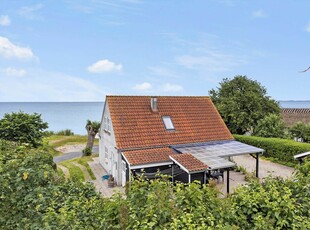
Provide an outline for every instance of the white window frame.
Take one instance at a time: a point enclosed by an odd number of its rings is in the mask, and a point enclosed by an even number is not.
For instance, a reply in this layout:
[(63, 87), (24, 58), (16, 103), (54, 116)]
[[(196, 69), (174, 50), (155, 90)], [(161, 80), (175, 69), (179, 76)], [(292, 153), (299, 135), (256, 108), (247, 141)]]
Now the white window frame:
[(162, 116), (162, 118), (164, 125), (167, 131), (168, 130), (175, 130), (174, 124), (170, 116)]

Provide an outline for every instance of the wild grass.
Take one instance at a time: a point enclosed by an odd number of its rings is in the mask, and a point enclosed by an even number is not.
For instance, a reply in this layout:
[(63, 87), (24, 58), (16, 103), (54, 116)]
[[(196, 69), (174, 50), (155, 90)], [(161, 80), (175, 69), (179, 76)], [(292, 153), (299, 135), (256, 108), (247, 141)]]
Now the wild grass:
[[(77, 135), (68, 136), (58, 135), (51, 135), (53, 136), (46, 137), (44, 140), (48, 142), (50, 146), (51, 146), (54, 148), (66, 145), (83, 144), (85, 144), (86, 146), (87, 140), (87, 136)], [(98, 138), (97, 140), (96, 138), (94, 144), (98, 144), (99, 142)]]

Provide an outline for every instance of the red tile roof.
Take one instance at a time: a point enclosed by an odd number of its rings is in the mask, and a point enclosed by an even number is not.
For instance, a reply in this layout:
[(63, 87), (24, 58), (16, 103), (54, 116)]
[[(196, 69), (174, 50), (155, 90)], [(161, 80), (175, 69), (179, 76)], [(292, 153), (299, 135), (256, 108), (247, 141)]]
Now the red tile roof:
[(127, 151), (123, 152), (123, 154), (130, 165), (139, 165), (152, 163), (167, 162), (172, 162), (169, 156), (175, 154), (172, 149), (168, 148), (154, 148), (152, 149), (147, 149), (135, 150)]
[(208, 169), (208, 166), (196, 158), (191, 154), (190, 153), (187, 153), (183, 154), (179, 154), (171, 155), (170, 158), (177, 164), (184, 167), (185, 168), (190, 172), (201, 171)]
[[(213, 141), (218, 140), (228, 140), (233, 139), (233, 137), (220, 116), (214, 105), (209, 97), (164, 96), (158, 96), (158, 111), (154, 113), (151, 109), (151, 96), (107, 96), (106, 100), (109, 107), (117, 145), (118, 148), (123, 149), (150, 147), (166, 147), (170, 145)], [(174, 125), (176, 131), (167, 131), (162, 120), (162, 116), (170, 116)]]

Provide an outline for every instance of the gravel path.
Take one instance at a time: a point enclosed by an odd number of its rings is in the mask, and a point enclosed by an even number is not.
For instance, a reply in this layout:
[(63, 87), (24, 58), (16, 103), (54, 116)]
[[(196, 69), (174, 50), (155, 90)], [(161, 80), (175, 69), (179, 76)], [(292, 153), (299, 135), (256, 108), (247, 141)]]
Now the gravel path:
[[(287, 178), (291, 177), (294, 171), (294, 168), (271, 162), (260, 158), (259, 161), (259, 178), (265, 178), (271, 175), (275, 177), (278, 177)], [(255, 159), (249, 155), (244, 155), (240, 156), (236, 156), (232, 158), (236, 163), (239, 166), (243, 166), (248, 172), (252, 172), (255, 171), (256, 165), (256, 159)]]

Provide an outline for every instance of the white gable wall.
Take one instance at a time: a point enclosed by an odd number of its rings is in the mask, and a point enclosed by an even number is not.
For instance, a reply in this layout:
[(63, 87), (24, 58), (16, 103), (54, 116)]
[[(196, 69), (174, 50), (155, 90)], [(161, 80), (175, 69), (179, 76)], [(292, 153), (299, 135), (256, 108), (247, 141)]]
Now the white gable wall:
[(101, 122), (100, 134), (99, 145), (99, 159), (100, 163), (104, 168), (107, 172), (108, 174), (112, 174), (114, 178), (116, 183), (119, 185), (121, 184), (120, 169), (121, 165), (120, 158), (120, 154), (118, 153), (115, 138), (114, 132), (111, 119), (109, 107), (107, 102), (106, 101), (105, 105)]

